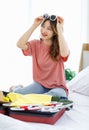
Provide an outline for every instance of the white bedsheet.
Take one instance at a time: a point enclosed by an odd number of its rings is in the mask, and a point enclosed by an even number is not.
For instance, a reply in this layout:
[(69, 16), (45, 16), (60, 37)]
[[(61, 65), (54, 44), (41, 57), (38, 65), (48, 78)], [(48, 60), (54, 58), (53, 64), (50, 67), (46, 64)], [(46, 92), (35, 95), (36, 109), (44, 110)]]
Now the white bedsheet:
[(89, 97), (87, 96), (82, 95), (77, 93), (70, 93), (69, 95), (69, 99), (73, 100), (74, 102), (74, 106), (70, 111), (66, 111), (62, 117), (53, 125), (46, 124), (40, 123), (34, 123), (28, 122), (30, 123), (25, 122), (9, 117), (2, 114), (0, 114), (0, 130), (89, 130)]

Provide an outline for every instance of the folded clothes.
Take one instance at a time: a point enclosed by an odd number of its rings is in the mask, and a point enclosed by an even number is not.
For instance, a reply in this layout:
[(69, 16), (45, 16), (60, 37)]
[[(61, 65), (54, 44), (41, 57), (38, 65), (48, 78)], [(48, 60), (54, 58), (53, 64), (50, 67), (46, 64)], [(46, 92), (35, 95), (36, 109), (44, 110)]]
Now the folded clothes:
[(11, 106), (21, 106), (27, 104), (41, 104), (39, 105), (49, 104), (51, 101), (52, 96), (51, 95), (39, 94), (27, 94), (25, 95), (11, 92), (7, 94), (7, 96), (10, 100), (11, 102)]
[(65, 97), (62, 97), (54, 96), (43, 94), (27, 94), (25, 95), (17, 93), (11, 92), (9, 93), (8, 93), (6, 97), (8, 97), (11, 103), (11, 106), (22, 106), (31, 104), (34, 105), (47, 105), (52, 103), (53, 102), (59, 102), (63, 104), (64, 105), (69, 105), (69, 106), (74, 102), (69, 100)]

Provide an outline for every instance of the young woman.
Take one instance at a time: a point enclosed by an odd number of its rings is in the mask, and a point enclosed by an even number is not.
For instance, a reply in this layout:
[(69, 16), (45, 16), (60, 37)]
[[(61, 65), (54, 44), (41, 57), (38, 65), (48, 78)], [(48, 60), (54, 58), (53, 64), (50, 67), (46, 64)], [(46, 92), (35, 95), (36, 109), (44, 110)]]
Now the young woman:
[[(22, 51), (25, 56), (32, 56), (33, 60), (33, 83), (27, 86), (14, 89), (14, 92), (24, 94), (32, 93), (41, 94), (50, 94), (48, 95), (67, 97), (68, 93), (68, 90), (66, 86), (65, 74), (64, 67), (64, 62), (67, 61), (69, 54), (69, 49), (67, 43), (64, 38), (63, 33), (63, 27), (64, 21), (62, 17), (57, 16), (53, 15), (49, 16), (50, 15), (46, 14), (45, 15), (37, 17), (34, 21), (32, 25), (22, 36), (19, 40), (18, 39), (17, 45)], [(31, 40), (29, 40), (30, 37), (34, 31), (40, 24), (41, 26), (40, 31), (41, 37), (40, 35), (40, 39), (36, 40), (37, 39)]]

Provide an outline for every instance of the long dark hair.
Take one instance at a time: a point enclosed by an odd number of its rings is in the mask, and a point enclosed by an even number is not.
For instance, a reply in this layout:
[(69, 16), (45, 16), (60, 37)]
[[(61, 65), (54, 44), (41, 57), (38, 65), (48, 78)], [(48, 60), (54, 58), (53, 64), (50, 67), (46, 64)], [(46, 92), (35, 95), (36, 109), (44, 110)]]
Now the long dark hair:
[(57, 21), (58, 20), (52, 21), (48, 19), (45, 19), (41, 25), (41, 26), (48, 20), (49, 20), (53, 33), (54, 31), (54, 36), (52, 38), (52, 43), (50, 47), (49, 53), (51, 57), (53, 60), (57, 60), (57, 58), (59, 54), (59, 46), (58, 35), (56, 27)]

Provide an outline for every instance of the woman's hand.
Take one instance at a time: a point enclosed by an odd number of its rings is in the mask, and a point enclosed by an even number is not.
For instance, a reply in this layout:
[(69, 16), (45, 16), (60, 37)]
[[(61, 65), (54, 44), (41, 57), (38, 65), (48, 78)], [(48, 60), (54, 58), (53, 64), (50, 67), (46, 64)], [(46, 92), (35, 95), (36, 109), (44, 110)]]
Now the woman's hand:
[(35, 19), (33, 24), (36, 26), (39, 26), (42, 22), (43, 21), (43, 17), (42, 16), (40, 16), (36, 18)]
[(63, 32), (63, 28), (64, 20), (62, 17), (58, 16), (57, 17), (57, 31), (59, 32)]

